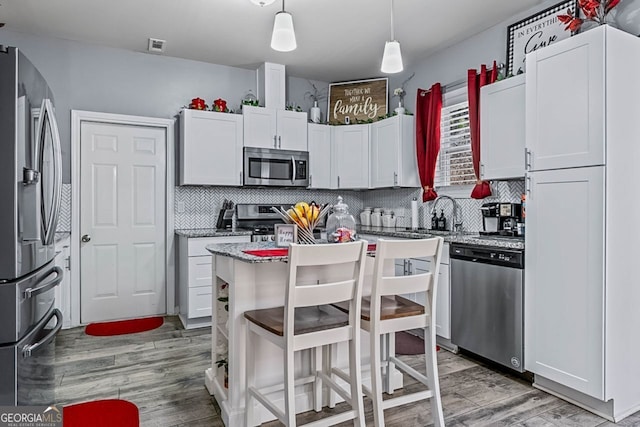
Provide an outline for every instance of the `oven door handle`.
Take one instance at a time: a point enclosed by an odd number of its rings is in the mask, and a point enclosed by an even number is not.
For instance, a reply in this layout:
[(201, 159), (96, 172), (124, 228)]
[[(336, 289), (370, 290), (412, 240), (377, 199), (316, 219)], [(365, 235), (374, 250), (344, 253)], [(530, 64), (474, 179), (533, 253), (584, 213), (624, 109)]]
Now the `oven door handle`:
[(295, 183), (295, 179), (297, 174), (295, 160), (294, 156), (291, 156), (292, 166), (292, 172), (291, 183), (293, 184)]
[(24, 294), (24, 298), (26, 299), (47, 291), (52, 288), (56, 286), (62, 281), (63, 277), (63, 272), (61, 268), (56, 265), (47, 276), (47, 277), (53, 273), (56, 273), (56, 277), (50, 280), (46, 281), (41, 285), (34, 288), (29, 288), (25, 289)]
[(51, 342), (62, 327), (63, 319), (63, 315), (58, 309), (54, 309), (51, 315), (46, 322), (45, 325), (55, 316), (57, 320), (56, 326), (48, 333), (46, 337), (39, 341), (34, 344), (25, 345), (22, 349), (23, 358), (27, 358), (31, 357), (34, 352), (38, 350), (41, 346), (46, 345)]

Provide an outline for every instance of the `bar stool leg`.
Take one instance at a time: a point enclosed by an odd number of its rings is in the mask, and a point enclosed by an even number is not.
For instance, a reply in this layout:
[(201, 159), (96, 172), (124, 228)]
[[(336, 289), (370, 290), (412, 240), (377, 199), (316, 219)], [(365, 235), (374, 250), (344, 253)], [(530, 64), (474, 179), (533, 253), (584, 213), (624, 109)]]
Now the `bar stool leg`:
[(381, 340), (379, 334), (373, 328), (370, 332), (370, 346), (371, 374), (371, 386), (374, 418), (374, 423), (375, 427), (384, 427), (384, 414), (382, 405), (383, 397), (383, 386), (381, 374)]
[(255, 361), (253, 343), (257, 336), (254, 336), (249, 325), (248, 325), (246, 333), (246, 364), (245, 387), (245, 426), (250, 427), (255, 426), (255, 420), (254, 409), (255, 405), (253, 396), (249, 392), (249, 388), (255, 386)]
[(434, 427), (445, 427), (442, 405), (437, 368), (437, 359), (436, 344), (430, 328), (425, 328), (424, 332), (425, 354), (426, 370), (429, 388), (433, 393), (433, 397), (430, 398), (431, 403), (432, 415)]
[(294, 374), (295, 366), (295, 353), (288, 342), (285, 351), (285, 385), (284, 383), (285, 391), (285, 412), (287, 420), (286, 427), (292, 427), (296, 425), (295, 393), (295, 378)]
[(357, 418), (353, 420), (356, 427), (365, 427), (364, 404), (363, 406), (362, 389), (361, 358), (360, 341), (360, 331), (354, 331), (352, 339), (349, 342), (349, 355), (350, 361), (349, 366), (352, 409), (357, 413)]
[[(326, 373), (330, 378), (334, 379), (333, 372), (332, 374), (334, 356), (337, 357), (336, 346), (337, 345), (331, 344), (324, 346), (325, 352), (325, 365)], [(332, 409), (336, 407), (336, 394), (331, 387), (328, 387), (329, 398), (328, 401), (328, 407)]]
[(395, 365), (391, 360), (391, 356), (394, 355), (395, 357), (395, 333), (391, 332), (393, 333), (385, 334), (387, 342), (385, 348), (384, 359), (387, 363), (386, 380), (385, 389), (388, 394), (393, 394), (394, 390), (394, 385), (393, 381), (395, 374), (396, 370)]
[(312, 353), (312, 365), (313, 373), (315, 377), (315, 381), (313, 386), (314, 410), (319, 413), (322, 409), (323, 390), (322, 383), (322, 377), (317, 374), (323, 370), (323, 359), (322, 355), (323, 349), (322, 347), (315, 347), (317, 348), (311, 349)]

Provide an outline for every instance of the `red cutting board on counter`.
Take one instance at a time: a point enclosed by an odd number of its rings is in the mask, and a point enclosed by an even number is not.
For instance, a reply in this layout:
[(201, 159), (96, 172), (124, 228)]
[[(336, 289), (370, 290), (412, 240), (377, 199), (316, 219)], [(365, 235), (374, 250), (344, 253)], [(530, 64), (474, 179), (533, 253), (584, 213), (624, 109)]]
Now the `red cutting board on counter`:
[[(279, 257), (288, 256), (288, 248), (276, 248), (272, 249), (264, 249), (248, 250), (244, 250), (243, 252), (250, 255), (261, 257)], [(366, 251), (371, 252), (376, 250), (376, 244), (369, 244)]]

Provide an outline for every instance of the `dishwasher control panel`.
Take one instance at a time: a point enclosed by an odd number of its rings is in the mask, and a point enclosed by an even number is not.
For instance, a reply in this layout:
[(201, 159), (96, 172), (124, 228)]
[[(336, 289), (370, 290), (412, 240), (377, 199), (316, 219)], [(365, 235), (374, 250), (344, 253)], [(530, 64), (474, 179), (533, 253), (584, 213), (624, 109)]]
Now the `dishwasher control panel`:
[(488, 263), (507, 266), (517, 268), (524, 268), (524, 251), (515, 249), (507, 249), (473, 245), (453, 243), (450, 246), (450, 257), (456, 259), (462, 259), (474, 262)]

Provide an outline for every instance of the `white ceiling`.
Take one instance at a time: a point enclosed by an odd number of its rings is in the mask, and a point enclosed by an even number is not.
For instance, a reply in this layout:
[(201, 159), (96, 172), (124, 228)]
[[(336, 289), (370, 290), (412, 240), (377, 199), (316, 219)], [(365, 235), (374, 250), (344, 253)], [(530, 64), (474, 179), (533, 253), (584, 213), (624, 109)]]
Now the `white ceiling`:
[[(0, 6), (0, 20), (10, 30), (92, 43), (142, 52), (146, 51), (149, 36), (167, 41), (164, 55), (238, 67), (253, 68), (265, 61), (285, 64), (289, 75), (325, 81), (339, 81), (378, 76), (384, 43), (390, 36), (390, 0), (287, 0), (286, 9), (293, 14), (298, 46), (295, 51), (286, 53), (274, 52), (269, 46), (274, 15), (281, 7), (280, 0), (269, 6), (261, 8), (246, 0), (4, 0)], [(395, 0), (395, 38), (401, 43), (405, 68), (420, 62), (430, 54), (473, 35), (541, 2), (536, 0)]]

